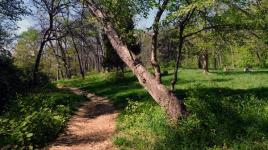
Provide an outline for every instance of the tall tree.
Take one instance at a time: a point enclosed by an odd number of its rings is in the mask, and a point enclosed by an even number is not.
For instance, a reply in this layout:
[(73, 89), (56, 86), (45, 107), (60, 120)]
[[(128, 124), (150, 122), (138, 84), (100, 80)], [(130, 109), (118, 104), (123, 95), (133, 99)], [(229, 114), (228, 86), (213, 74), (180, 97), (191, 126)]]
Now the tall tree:
[(142, 64), (137, 58), (135, 54), (129, 50), (126, 44), (124, 44), (120, 38), (120, 36), (116, 31), (113, 25), (109, 20), (109, 18), (102, 8), (94, 2), (90, 0), (88, 0), (87, 5), (89, 9), (96, 17), (102, 24), (105, 32), (110, 41), (110, 42), (120, 57), (127, 65), (133, 72), (138, 79), (141, 85), (145, 87), (145, 88), (159, 105), (163, 107), (166, 111), (167, 113), (172, 119), (176, 120), (181, 116), (187, 115), (185, 107), (182, 101), (182, 100), (177, 98), (174, 93), (170, 92), (166, 87), (158, 82), (154, 76), (148, 72)]
[(154, 69), (154, 74), (156, 79), (160, 84), (161, 82), (161, 71), (160, 66), (157, 59), (157, 54), (158, 40), (159, 28), (159, 24), (161, 17), (165, 10), (167, 5), (168, 5), (169, 0), (165, 0), (161, 3), (163, 4), (160, 4), (161, 1), (158, 2), (159, 8), (158, 6), (158, 10), (154, 19), (153, 26), (152, 25), (153, 31), (151, 49), (151, 65), (152, 65)]
[[(42, 35), (43, 35), (41, 40), (38, 52), (36, 57), (34, 69), (33, 67), (33, 85), (35, 85), (37, 81), (37, 79), (38, 71), (42, 55), (44, 49), (47, 42), (53, 40), (53, 31), (55, 35), (55, 30), (56, 28), (54, 27), (55, 17), (63, 11), (67, 9), (71, 2), (68, 0), (67, 1), (63, 0), (33, 0), (34, 5), (35, 5), (38, 10), (38, 11), (43, 13), (40, 17), (41, 25), (43, 28)], [(48, 20), (49, 21), (45, 22), (43, 21), (47, 19), (46, 18), (47, 16)], [(45, 18), (42, 18), (42, 17), (46, 17)]]

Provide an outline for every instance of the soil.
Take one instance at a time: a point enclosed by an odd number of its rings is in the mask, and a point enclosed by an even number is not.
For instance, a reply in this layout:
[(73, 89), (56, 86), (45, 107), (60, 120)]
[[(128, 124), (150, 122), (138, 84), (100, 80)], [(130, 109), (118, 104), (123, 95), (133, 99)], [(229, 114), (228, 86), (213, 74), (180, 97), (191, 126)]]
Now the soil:
[(61, 133), (57, 139), (46, 149), (53, 150), (114, 150), (116, 149), (111, 140), (112, 136), (115, 132), (115, 124), (118, 114), (115, 109), (112, 103), (106, 98), (97, 96), (93, 94), (83, 91), (78, 88), (67, 88), (74, 93), (82, 95), (86, 95), (89, 101), (84, 102), (75, 114), (71, 118), (68, 123), (66, 128), (63, 133)]

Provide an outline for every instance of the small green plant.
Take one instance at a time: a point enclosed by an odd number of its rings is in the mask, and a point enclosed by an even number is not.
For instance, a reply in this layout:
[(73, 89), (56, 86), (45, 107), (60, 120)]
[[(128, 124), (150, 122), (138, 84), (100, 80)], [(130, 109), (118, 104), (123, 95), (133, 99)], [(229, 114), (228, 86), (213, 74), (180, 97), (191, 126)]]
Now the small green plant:
[(39, 148), (45, 146), (49, 141), (53, 140), (65, 125), (69, 118), (72, 113), (81, 102), (86, 99), (82, 96), (76, 95), (66, 91), (57, 90), (54, 87), (47, 90), (44, 89), (23, 95), (17, 95), (10, 105), (9, 109), (2, 115), (0, 117), (0, 147), (15, 149), (24, 149)]

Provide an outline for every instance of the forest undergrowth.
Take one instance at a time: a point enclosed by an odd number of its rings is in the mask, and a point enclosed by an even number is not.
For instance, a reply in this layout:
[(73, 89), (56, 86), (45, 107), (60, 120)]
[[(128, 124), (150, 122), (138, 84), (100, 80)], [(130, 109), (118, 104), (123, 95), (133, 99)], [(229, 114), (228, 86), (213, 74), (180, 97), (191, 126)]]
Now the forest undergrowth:
[(23, 94), (16, 94), (13, 99), (8, 105), (7, 109), (3, 111), (0, 115), (0, 149), (33, 149), (40, 148), (47, 145), (51, 141), (55, 139), (65, 126), (68, 120), (76, 109), (82, 102), (87, 99), (83, 96), (74, 94), (69, 91), (61, 89), (57, 89), (52, 83), (42, 88), (36, 89), (30, 92)]

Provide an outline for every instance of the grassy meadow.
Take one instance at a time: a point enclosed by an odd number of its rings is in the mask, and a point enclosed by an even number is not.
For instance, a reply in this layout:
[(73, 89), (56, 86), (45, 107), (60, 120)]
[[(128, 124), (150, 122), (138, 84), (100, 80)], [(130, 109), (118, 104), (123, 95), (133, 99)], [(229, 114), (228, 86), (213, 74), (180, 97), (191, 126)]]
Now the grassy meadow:
[[(113, 139), (114, 143), (121, 149), (157, 149), (161, 150), (186, 149), (249, 149), (264, 150), (268, 148), (268, 70), (260, 70), (248, 73), (240, 71), (224, 72), (216, 70), (204, 75), (201, 70), (189, 69), (182, 69), (179, 73), (179, 81), (176, 87), (176, 93), (178, 97), (183, 98), (190, 114), (187, 118), (182, 118), (175, 124), (169, 122), (164, 112), (153, 100), (150, 96), (139, 84), (131, 72), (126, 73), (124, 78), (116, 78), (115, 73), (89, 73), (84, 80), (77, 78), (70, 80), (59, 81), (59, 83), (68, 86), (78, 87), (101, 96), (105, 96), (112, 100), (116, 107), (121, 113), (117, 121), (117, 133)], [(163, 81), (168, 87), (172, 78), (171, 71), (170, 74), (163, 77)]]

